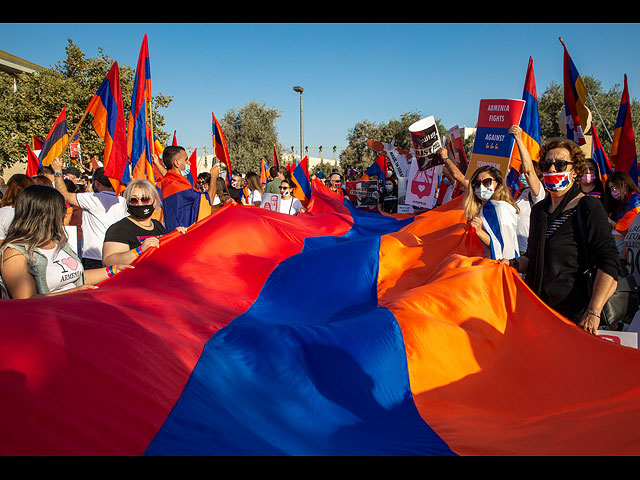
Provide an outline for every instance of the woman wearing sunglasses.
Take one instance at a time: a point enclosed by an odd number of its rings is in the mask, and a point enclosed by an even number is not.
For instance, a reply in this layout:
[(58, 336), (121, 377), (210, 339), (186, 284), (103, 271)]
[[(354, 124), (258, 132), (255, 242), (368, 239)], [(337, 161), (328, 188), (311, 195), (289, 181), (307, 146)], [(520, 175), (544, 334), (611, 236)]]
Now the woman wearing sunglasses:
[[(541, 149), (539, 166), (543, 174), (543, 181), (549, 193), (545, 199), (533, 206), (530, 218), (530, 231), (527, 253), (521, 257), (510, 260), (509, 264), (525, 276), (525, 281), (546, 304), (587, 331), (595, 334), (600, 322), (600, 314), (604, 305), (616, 287), (619, 269), (618, 253), (608, 223), (605, 210), (599, 198), (583, 194), (579, 180), (586, 171), (585, 157), (581, 149), (575, 142), (562, 138), (550, 139)], [(597, 271), (592, 291), (585, 271), (592, 266), (589, 258), (593, 259)]]
[(305, 214), (306, 210), (299, 199), (293, 196), (295, 185), (292, 180), (284, 179), (279, 186), (281, 196), (279, 201), (278, 210), (281, 213), (292, 215), (296, 215), (301, 212)]
[[(130, 264), (146, 250), (153, 247), (159, 248), (159, 237), (168, 233), (162, 223), (155, 219), (151, 218), (156, 208), (160, 206), (160, 197), (157, 189), (151, 182), (145, 179), (136, 179), (131, 182), (124, 191), (123, 196), (127, 203), (128, 216), (110, 226), (106, 231), (103, 249), (103, 265), (120, 264)], [(186, 231), (186, 227), (179, 227), (175, 229), (184, 234)]]
[(485, 257), (499, 260), (505, 258), (513, 258), (518, 256), (518, 243), (516, 233), (518, 209), (507, 188), (502, 173), (496, 167), (486, 165), (479, 168), (474, 172), (469, 180), (469, 186), (466, 190), (463, 204), (465, 216), (483, 244)]

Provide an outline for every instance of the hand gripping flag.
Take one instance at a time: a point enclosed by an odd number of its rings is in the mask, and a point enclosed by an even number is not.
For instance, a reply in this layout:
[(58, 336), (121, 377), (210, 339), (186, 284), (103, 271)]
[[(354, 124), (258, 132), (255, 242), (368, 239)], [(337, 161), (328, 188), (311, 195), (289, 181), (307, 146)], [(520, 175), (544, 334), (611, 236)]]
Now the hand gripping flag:
[(568, 139), (580, 144), (586, 144), (584, 133), (587, 124), (588, 112), (585, 105), (587, 93), (585, 85), (574, 64), (562, 39), (560, 39), (564, 49), (563, 72), (564, 98), (564, 108), (566, 123), (566, 134)]
[(294, 189), (294, 196), (300, 200), (305, 207), (310, 200), (312, 193), (311, 182), (308, 170), (308, 158), (305, 156), (301, 162), (296, 166), (292, 173), (291, 178), (296, 185), (297, 188)]
[(213, 146), (215, 155), (217, 159), (226, 165), (226, 175), (225, 179), (227, 186), (231, 184), (232, 180), (232, 172), (229, 153), (224, 135), (220, 126), (215, 116), (212, 111), (212, 118)]
[[(175, 232), (162, 237), (160, 249), (149, 249), (136, 259), (133, 266), (102, 282), (99, 289), (28, 300), (0, 300), (0, 455), (628, 455), (640, 455), (637, 419), (640, 414), (640, 391), (637, 380), (640, 352), (591, 335), (544, 305), (512, 268), (481, 257), (482, 246), (464, 218), (461, 197), (413, 218), (358, 211), (315, 180), (307, 214), (291, 216), (272, 211), (226, 206), (194, 225), (185, 236)], [(291, 279), (305, 275), (305, 288), (291, 288)]]
[[(128, 152), (132, 178), (146, 178), (155, 184), (155, 178), (152, 166), (152, 139), (149, 115), (148, 111), (151, 107), (151, 74), (147, 38), (145, 33), (138, 60), (134, 81), (130, 113), (128, 122), (127, 141)], [(127, 178), (124, 183), (128, 182)]]
[(68, 142), (68, 136), (66, 112), (66, 107), (63, 107), (60, 113), (51, 128), (42, 146), (42, 148), (38, 157), (41, 165), (45, 166), (49, 166), (55, 158), (61, 155), (64, 151)]
[(124, 182), (129, 176), (128, 168), (126, 130), (118, 63), (114, 62), (108, 73), (87, 107), (87, 111), (93, 115), (93, 127), (97, 134), (104, 142), (104, 173), (110, 179), (116, 193), (120, 192)]
[(638, 173), (636, 147), (633, 128), (627, 81), (627, 77), (625, 73), (624, 80), (624, 87), (620, 105), (617, 117), (610, 155), (610, 160), (614, 167), (614, 171), (622, 171), (629, 174), (636, 184), (638, 184)]
[[(522, 139), (533, 162), (538, 161), (541, 139), (541, 134), (536, 86), (532, 57), (530, 57), (525, 80), (522, 99), (526, 101), (523, 111), (519, 126), (522, 130)], [(511, 167), (520, 174), (522, 160), (518, 148), (514, 148), (511, 161)]]
[(591, 131), (592, 135), (592, 158), (597, 165), (599, 170), (599, 177), (603, 184), (606, 185), (607, 178), (613, 173), (612, 167), (595, 129), (595, 125), (592, 125)]

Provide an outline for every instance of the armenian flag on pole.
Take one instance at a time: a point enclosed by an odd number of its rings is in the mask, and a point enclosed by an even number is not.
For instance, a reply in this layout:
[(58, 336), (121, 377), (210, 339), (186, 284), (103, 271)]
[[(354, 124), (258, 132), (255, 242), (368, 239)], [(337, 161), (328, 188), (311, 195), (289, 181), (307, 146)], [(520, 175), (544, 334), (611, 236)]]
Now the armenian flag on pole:
[(638, 173), (636, 148), (631, 115), (631, 108), (628, 91), (627, 78), (625, 73), (624, 80), (624, 87), (620, 105), (617, 117), (615, 130), (610, 153), (610, 159), (614, 166), (614, 171), (623, 171), (629, 174), (637, 185), (638, 183)]
[(564, 109), (566, 121), (566, 134), (567, 138), (581, 145), (587, 143), (584, 134), (588, 117), (588, 111), (585, 104), (587, 93), (586, 87), (572, 60), (562, 39), (560, 39), (564, 49), (563, 74), (564, 96)]
[(126, 130), (118, 63), (114, 62), (87, 108), (87, 112), (92, 113), (93, 117), (93, 127), (97, 134), (104, 142), (104, 173), (110, 180), (117, 194), (121, 189), (125, 178), (129, 176), (128, 167)]
[(66, 107), (63, 107), (60, 113), (51, 128), (42, 146), (39, 156), (40, 165), (45, 166), (49, 166), (55, 158), (61, 155), (64, 151), (68, 142), (68, 136), (66, 112)]
[(226, 165), (226, 178), (225, 178), (227, 185), (230, 185), (232, 181), (232, 172), (229, 154), (225, 138), (219, 123), (212, 111), (213, 146), (216, 158)]
[(149, 115), (148, 111), (151, 107), (151, 76), (147, 37), (145, 33), (138, 60), (134, 82), (127, 136), (127, 145), (132, 178), (146, 178), (155, 184), (155, 177), (152, 166), (152, 139)]

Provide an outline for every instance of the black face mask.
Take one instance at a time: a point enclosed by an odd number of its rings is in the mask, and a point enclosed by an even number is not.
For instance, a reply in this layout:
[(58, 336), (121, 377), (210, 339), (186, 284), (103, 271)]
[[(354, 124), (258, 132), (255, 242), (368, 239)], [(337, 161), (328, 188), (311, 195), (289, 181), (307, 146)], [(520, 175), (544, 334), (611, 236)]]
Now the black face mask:
[(133, 217), (137, 219), (144, 220), (150, 217), (154, 213), (154, 208), (153, 204), (147, 205), (134, 205), (128, 204), (128, 210)]

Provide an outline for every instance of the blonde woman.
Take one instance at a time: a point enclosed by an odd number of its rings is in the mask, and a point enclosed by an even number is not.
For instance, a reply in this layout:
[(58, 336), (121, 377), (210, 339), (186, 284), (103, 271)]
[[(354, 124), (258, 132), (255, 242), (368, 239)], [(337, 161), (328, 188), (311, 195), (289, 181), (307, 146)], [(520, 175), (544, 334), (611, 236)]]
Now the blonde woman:
[[(126, 202), (129, 215), (109, 227), (106, 232), (102, 251), (103, 265), (120, 264), (130, 264), (145, 251), (150, 248), (159, 248), (159, 238), (167, 233), (166, 229), (162, 223), (155, 219), (151, 218), (156, 208), (161, 207), (161, 201), (157, 188), (149, 181), (145, 179), (136, 179), (131, 182), (123, 192), (123, 196)], [(179, 227), (175, 229), (184, 234), (186, 231), (186, 227)]]
[(469, 181), (469, 187), (466, 191), (464, 201), (464, 213), (467, 220), (473, 228), (484, 246), (484, 257), (498, 260), (515, 258), (519, 256), (516, 231), (519, 209), (509, 192), (501, 172), (497, 168), (490, 166), (484, 166), (477, 169), (472, 175)]
[(40, 185), (33, 185), (24, 189), (17, 198), (15, 205), (15, 216), (8, 230), (7, 235), (0, 247), (0, 276), (11, 299), (25, 299), (38, 296), (53, 295), (89, 288), (114, 275), (117, 271), (128, 267), (124, 265), (111, 265), (105, 268), (85, 270), (79, 258), (68, 244), (68, 240), (63, 224), (66, 209), (63, 195), (53, 188)]

